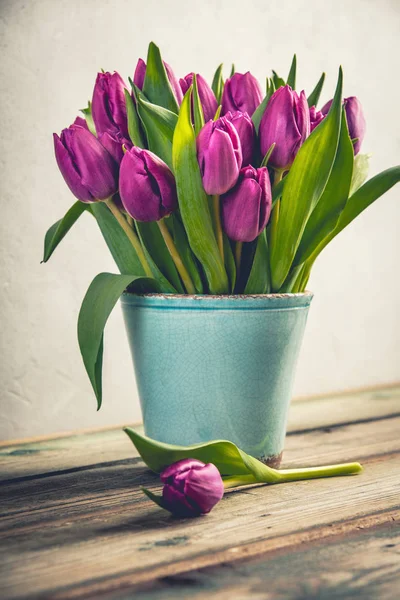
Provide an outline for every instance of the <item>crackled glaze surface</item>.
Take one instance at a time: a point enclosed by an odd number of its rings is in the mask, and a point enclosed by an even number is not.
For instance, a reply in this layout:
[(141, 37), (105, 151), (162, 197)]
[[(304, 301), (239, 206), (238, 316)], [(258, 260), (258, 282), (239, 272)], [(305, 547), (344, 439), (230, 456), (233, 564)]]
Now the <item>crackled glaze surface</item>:
[(185, 445), (216, 439), (229, 439), (251, 455), (265, 459), (278, 456), (283, 450), (287, 418), (296, 363), (303, 335), (312, 293), (245, 297), (169, 296), (156, 295), (140, 296), (125, 294), (121, 301), (130, 345), (132, 352), (146, 435), (165, 442)]

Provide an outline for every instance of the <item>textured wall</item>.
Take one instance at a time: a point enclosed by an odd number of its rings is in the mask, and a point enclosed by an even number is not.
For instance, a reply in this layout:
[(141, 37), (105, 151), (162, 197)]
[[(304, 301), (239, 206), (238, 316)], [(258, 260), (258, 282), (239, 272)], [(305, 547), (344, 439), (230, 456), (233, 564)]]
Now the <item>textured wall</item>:
[[(69, 124), (90, 96), (96, 73), (100, 68), (120, 71), (126, 79), (132, 73), (138, 56), (144, 56), (150, 39), (159, 44), (165, 57), (180, 76), (194, 69), (210, 78), (217, 63), (235, 61), (238, 71), (249, 69), (262, 80), (272, 67), (286, 75), (294, 50), (298, 56), (298, 83), (310, 91), (323, 69), (328, 75), (323, 101), (329, 98), (334, 88), (338, 64), (344, 66), (346, 95), (358, 94), (363, 103), (369, 127), (363, 150), (373, 151), (372, 174), (399, 161), (398, 99), (400, 92), (398, 72), (400, 9), (398, 0), (328, 0), (210, 1), (64, 0), (0, 0), (2, 152), (1, 157), (1, 313), (0, 370), (2, 389), (0, 400), (0, 439), (38, 435), (58, 431), (116, 424), (139, 419), (140, 413), (120, 309), (113, 313), (106, 332), (104, 380), (104, 408), (96, 414), (95, 403), (80, 357), (76, 339), (76, 323), (80, 302), (92, 277), (102, 270), (117, 271), (92, 220), (85, 215), (46, 265), (40, 265), (43, 235), (50, 224), (59, 218), (74, 201), (55, 166), (51, 134)], [(333, 242), (318, 261), (309, 286), (315, 293), (296, 381), (296, 395), (311, 394), (394, 381), (399, 378), (400, 353), (398, 308), (400, 187), (390, 192)]]

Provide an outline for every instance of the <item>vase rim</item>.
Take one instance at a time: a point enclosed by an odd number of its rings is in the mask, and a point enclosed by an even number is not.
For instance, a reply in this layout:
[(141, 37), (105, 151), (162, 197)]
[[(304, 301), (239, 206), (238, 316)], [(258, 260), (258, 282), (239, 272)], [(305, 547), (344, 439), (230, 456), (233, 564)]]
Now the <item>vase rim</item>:
[(288, 298), (304, 298), (309, 297), (311, 300), (313, 296), (313, 292), (307, 290), (305, 292), (291, 293), (250, 294), (223, 294), (219, 295), (215, 294), (187, 294), (147, 293), (138, 293), (125, 291), (122, 295), (122, 297), (127, 297), (151, 298), (169, 300), (180, 299), (178, 300), (191, 299), (199, 300), (205, 302), (208, 300), (248, 300), (269, 299), (274, 300)]

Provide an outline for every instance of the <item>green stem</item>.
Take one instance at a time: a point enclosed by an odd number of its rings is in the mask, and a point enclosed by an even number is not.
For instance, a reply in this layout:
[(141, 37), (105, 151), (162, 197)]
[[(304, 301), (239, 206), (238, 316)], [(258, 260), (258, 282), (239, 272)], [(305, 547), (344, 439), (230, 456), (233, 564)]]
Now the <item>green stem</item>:
[(212, 196), (213, 209), (214, 223), (215, 233), (219, 250), (221, 257), (223, 264), (224, 262), (224, 253), (223, 234), (221, 221), (220, 210), (220, 198), (218, 194)]
[[(270, 233), (268, 242), (271, 249), (275, 243), (277, 234), (277, 228), (279, 219), (280, 209), (280, 205), (281, 199), (280, 201), (280, 197), (276, 202), (272, 212), (270, 229), (269, 233)], [(273, 189), (277, 186), (282, 179), (284, 174), (284, 170), (274, 170)]]
[(132, 244), (147, 276), (153, 278), (153, 274), (148, 263), (142, 247), (140, 242), (136, 234), (112, 199), (112, 197), (105, 201), (105, 202), (108, 207), (124, 231)]
[(163, 219), (158, 221), (157, 222), (159, 228), (164, 239), (166, 245), (176, 267), (184, 285), (188, 294), (195, 294), (196, 290), (194, 286), (190, 276), (183, 262), (175, 245), (172, 237)]
[(243, 243), (238, 241), (235, 246), (235, 253), (236, 273), (236, 277), (237, 281), (239, 279), (241, 263), (241, 262)]

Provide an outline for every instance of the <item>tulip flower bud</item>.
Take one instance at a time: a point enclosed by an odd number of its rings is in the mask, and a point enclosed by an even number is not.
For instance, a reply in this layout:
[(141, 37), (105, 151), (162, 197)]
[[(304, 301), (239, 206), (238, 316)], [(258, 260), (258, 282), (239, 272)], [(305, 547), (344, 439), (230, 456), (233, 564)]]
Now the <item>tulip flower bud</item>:
[(250, 166), (241, 169), (237, 185), (221, 198), (221, 210), (223, 226), (224, 230), (230, 239), (240, 242), (251, 242), (260, 234), (267, 224), (271, 212), (272, 200), (271, 186), (267, 167), (256, 169)]
[(254, 76), (248, 71), (246, 74), (235, 73), (232, 77), (227, 79), (225, 83), (222, 98), (222, 113), (223, 115), (229, 111), (233, 112), (237, 111), (246, 112), (251, 116), (262, 101), (263, 96), (260, 84)]
[(197, 138), (197, 156), (201, 172), (204, 190), (209, 194), (222, 194), (226, 192), (236, 183), (242, 163), (242, 153), (239, 136), (235, 128), (231, 122), (223, 116), (215, 121), (208, 121), (201, 130)]
[[(182, 103), (183, 96), (180, 84), (173, 71), (169, 64), (164, 61), (163, 62), (167, 75), (169, 81), (178, 104), (179, 105)], [(144, 82), (146, 71), (146, 64), (143, 59), (139, 58), (135, 71), (133, 81), (136, 86), (141, 90), (143, 89)]]
[(119, 190), (124, 209), (130, 216), (139, 221), (158, 221), (172, 213), (177, 208), (177, 200), (175, 179), (170, 169), (161, 159), (151, 152), (133, 146), (123, 157), (120, 168)]
[(180, 516), (197, 516), (208, 513), (222, 499), (224, 492), (224, 485), (220, 474), (216, 466), (211, 463), (207, 464), (195, 459), (183, 459), (171, 465), (162, 471), (160, 476), (161, 480), (164, 484), (163, 493), (163, 505), (171, 512)]
[(75, 120), (71, 126), (78, 126), (88, 129), (87, 123), (85, 119), (79, 116), (77, 116)]
[(60, 137), (53, 133), (56, 160), (60, 170), (67, 184), (74, 195), (83, 202), (93, 202), (106, 199), (113, 195), (118, 189), (118, 166), (112, 157), (95, 136), (87, 129), (73, 123), (69, 128), (63, 130)]
[[(211, 88), (205, 79), (198, 73), (196, 77), (199, 96), (203, 111), (205, 123), (206, 122), (214, 118), (218, 105), (216, 98)], [(181, 87), (182, 93), (185, 94), (193, 82), (193, 73), (192, 72), (179, 81)], [(193, 104), (193, 97), (192, 102)]]
[(325, 117), (325, 115), (321, 112), (323, 111), (317, 111), (315, 106), (310, 107), (310, 131), (312, 132), (319, 124)]
[[(352, 140), (357, 140), (354, 144), (353, 148), (354, 150), (354, 155), (357, 155), (360, 150), (363, 139), (364, 139), (366, 127), (366, 122), (361, 104), (357, 97), (353, 96), (344, 99), (343, 103), (344, 103), (345, 110), (349, 135)], [(332, 101), (331, 100), (325, 104), (321, 110), (321, 111), (325, 116), (329, 111)]]
[(113, 135), (118, 134), (125, 138), (129, 139), (127, 120), (126, 104), (124, 91), (127, 87), (121, 77), (117, 72), (111, 73), (98, 73), (94, 89), (92, 101), (92, 115), (98, 137), (105, 132), (107, 132)]
[(123, 145), (128, 150), (133, 146), (130, 140), (122, 137), (120, 133), (119, 133), (106, 132), (98, 136), (101, 143), (112, 156), (118, 165), (121, 163), (124, 154)]
[(289, 169), (299, 149), (310, 133), (310, 114), (304, 90), (300, 96), (287, 85), (279, 88), (271, 97), (261, 120), (259, 132), (260, 138), (261, 151), (264, 156), (274, 142), (276, 144), (269, 161), (269, 165), (276, 169)]
[(223, 116), (233, 124), (239, 136), (242, 152), (242, 168), (252, 163), (254, 153), (256, 137), (256, 133), (254, 125), (248, 113), (237, 111), (232, 114), (230, 111)]

